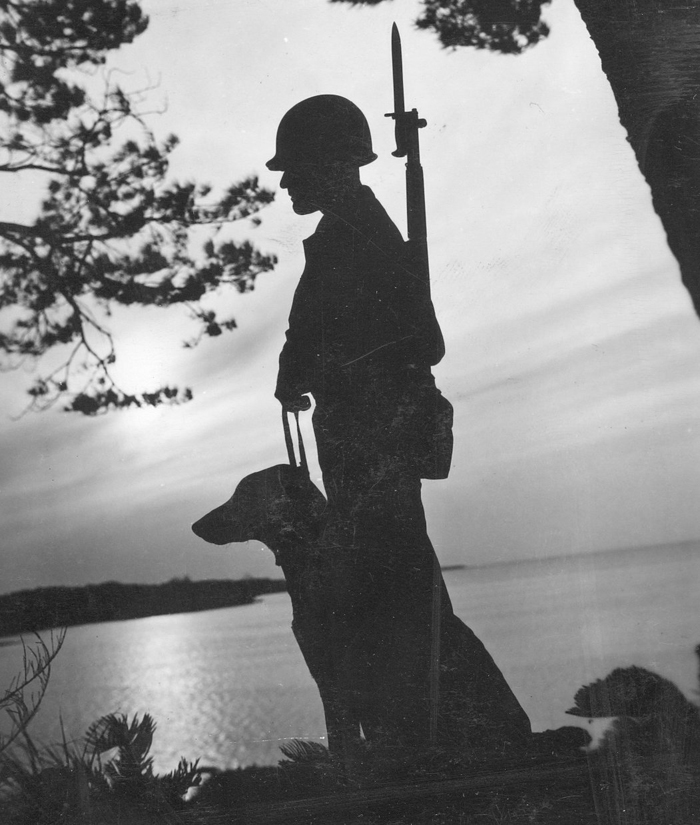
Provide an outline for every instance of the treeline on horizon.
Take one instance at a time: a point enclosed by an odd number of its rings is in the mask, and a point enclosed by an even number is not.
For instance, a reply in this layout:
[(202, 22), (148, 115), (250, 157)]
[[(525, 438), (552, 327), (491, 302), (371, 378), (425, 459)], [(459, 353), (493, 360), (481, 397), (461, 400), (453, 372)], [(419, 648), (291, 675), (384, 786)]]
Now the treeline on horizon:
[(264, 594), (286, 591), (286, 581), (266, 578), (247, 578), (240, 580), (213, 580), (193, 581), (184, 577), (160, 584), (126, 584), (115, 582), (72, 587), (66, 586), (44, 587), (0, 595), (0, 637), (8, 636), (66, 626), (140, 618), (155, 615), (190, 612), (249, 604)]

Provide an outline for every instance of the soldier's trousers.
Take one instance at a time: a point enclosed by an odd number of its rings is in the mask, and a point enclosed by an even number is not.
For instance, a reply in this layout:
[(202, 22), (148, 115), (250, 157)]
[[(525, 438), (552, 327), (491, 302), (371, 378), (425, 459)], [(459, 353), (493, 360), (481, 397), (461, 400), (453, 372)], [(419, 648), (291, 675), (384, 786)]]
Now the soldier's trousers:
[(401, 454), (395, 435), (382, 428), (382, 410), (373, 409), (374, 416), (361, 415), (357, 409), (317, 408), (313, 417), (320, 464), (329, 505), (319, 557), (323, 568), (322, 591), (330, 621), (336, 675), (345, 692), (343, 700), (353, 708), (367, 738), (380, 738), (395, 745), (427, 739), (429, 719), (429, 684), (431, 637), (431, 607), (434, 553), (428, 537), (422, 503), (420, 479), (408, 469), (406, 457)]
[(473, 633), (455, 616), (428, 536), (421, 496), (421, 481), (403, 447), (402, 433), (396, 431), (391, 403), (358, 406), (351, 403), (316, 407), (313, 424), (329, 507), (319, 554), (319, 599), (323, 599), (341, 705), (350, 708), (350, 725), (361, 726), (366, 738), (389, 746), (414, 747), (427, 741), (430, 728), (431, 654), (436, 654), (436, 626), (433, 607), (437, 589), (440, 608), (440, 736), (473, 740), (481, 719), (482, 736), (494, 738), (500, 728), (508, 742), (529, 732), (529, 721), (489, 653)]
[[(455, 616), (428, 536), (421, 496), (421, 480), (404, 451), (401, 433), (394, 429), (391, 404), (359, 407), (350, 405), (316, 406), (313, 422), (329, 508), (319, 556), (321, 569), (319, 598), (324, 599), (337, 681), (343, 693), (341, 705), (348, 706), (368, 739), (399, 747), (414, 747), (428, 740), (431, 714), (431, 658), (439, 651), (439, 736), (467, 745), (509, 742), (529, 734), (529, 720), (488, 652), (476, 636)], [(435, 622), (434, 599), (439, 598), (439, 623)]]

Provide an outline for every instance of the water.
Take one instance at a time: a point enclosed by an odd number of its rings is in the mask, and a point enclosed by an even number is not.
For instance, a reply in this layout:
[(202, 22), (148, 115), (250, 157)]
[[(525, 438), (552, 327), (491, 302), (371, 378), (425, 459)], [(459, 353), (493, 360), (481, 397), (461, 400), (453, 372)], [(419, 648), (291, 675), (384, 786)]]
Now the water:
[[(61, 718), (68, 737), (79, 737), (93, 720), (106, 713), (151, 713), (158, 725), (153, 750), (156, 771), (171, 770), (182, 756), (222, 768), (253, 764), (274, 764), (280, 757), (279, 744), (293, 738), (323, 739), (325, 733), (321, 703), (291, 632), (291, 608), (287, 594), (273, 594), (255, 605), (70, 628), (66, 642), (55, 663), (47, 695), (30, 730), (39, 742), (59, 741)], [(700, 612), (697, 607), (700, 584), (700, 545), (683, 545), (450, 571), (444, 573), (456, 612), (487, 645), (530, 717), (535, 730), (582, 722), (565, 714), (579, 686), (608, 673), (613, 667), (638, 664), (670, 678), (693, 699), (698, 683), (694, 647), (700, 640)], [(0, 646), (0, 685), (8, 684), (21, 658), (20, 646)]]

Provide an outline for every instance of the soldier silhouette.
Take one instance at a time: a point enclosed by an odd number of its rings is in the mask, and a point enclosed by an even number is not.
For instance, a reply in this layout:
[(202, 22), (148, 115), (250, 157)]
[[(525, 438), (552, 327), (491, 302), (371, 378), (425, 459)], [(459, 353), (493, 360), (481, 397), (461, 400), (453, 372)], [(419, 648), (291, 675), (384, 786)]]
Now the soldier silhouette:
[[(414, 274), (404, 238), (369, 188), (361, 183), (359, 169), (375, 160), (368, 123), (359, 108), (342, 96), (322, 95), (303, 100), (285, 114), (278, 128), (275, 154), (266, 166), (282, 173), (280, 187), (287, 190), (296, 214), (322, 213), (315, 232), (304, 241), (306, 264), (293, 298), (285, 344), (281, 352), (275, 396), (286, 411), (306, 411), (314, 398), (313, 425), (328, 505), (316, 566), (318, 606), (330, 619), (328, 630), (341, 706), (352, 709), (343, 730), (329, 731), (329, 740), (341, 738), (345, 755), (360, 737), (359, 718), (365, 738), (399, 747), (413, 747), (428, 739), (430, 712), (431, 612), (435, 555), (428, 536), (421, 498), (421, 479), (425, 458), (432, 448), (431, 415), (436, 390), (430, 369), (445, 355), (443, 339), (426, 283)], [(505, 699), (519, 728), (529, 729), (526, 717), (503, 681)], [(499, 672), (479, 641), (473, 636), (480, 663)], [(443, 616), (454, 618), (444, 584), (440, 583)]]

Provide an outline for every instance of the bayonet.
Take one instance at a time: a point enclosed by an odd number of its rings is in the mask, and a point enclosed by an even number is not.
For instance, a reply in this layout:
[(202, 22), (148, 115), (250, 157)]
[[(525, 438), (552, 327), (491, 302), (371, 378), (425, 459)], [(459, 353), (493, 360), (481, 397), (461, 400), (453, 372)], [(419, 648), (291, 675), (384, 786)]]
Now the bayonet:
[(407, 230), (412, 259), (419, 275), (429, 289), (429, 263), (428, 259), (424, 180), (420, 157), (418, 130), (426, 126), (426, 121), (418, 116), (417, 108), (406, 111), (405, 106), (401, 39), (395, 22), (392, 27), (391, 45), (393, 77), (394, 111), (385, 115), (395, 120), (396, 149), (392, 154), (397, 157), (406, 157)]
[(403, 82), (403, 66), (401, 40), (397, 26), (395, 22), (392, 27), (392, 37), (391, 41), (394, 106), (394, 112), (385, 116), (392, 116), (396, 121), (395, 129), (397, 148), (393, 155), (399, 157), (406, 156), (404, 133), (405, 106)]

